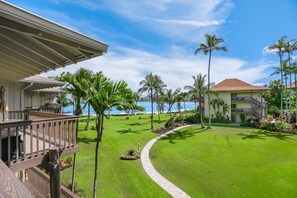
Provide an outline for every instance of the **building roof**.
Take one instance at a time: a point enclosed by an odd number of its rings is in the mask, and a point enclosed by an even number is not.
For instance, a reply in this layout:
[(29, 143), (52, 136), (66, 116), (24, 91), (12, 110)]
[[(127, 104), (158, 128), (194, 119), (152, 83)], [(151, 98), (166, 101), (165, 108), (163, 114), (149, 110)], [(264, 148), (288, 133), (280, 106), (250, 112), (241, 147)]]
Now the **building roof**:
[[(295, 81), (293, 82), (286, 87), (290, 88), (296, 88), (295, 83)], [(297, 85), (297, 82), (296, 83)]]
[(211, 88), (211, 91), (251, 91), (256, 90), (260, 91), (261, 90), (265, 90), (270, 89), (266, 87), (256, 86), (249, 84), (236, 78), (232, 78), (234, 79), (226, 79), (216, 85)]
[(100, 41), (91, 38), (65, 27), (29, 12), (6, 2), (0, 0), (0, 78), (11, 80), (17, 80), (52, 70), (102, 55), (108, 50), (108, 45)]
[(56, 93), (54, 94), (59, 93), (63, 92), (64, 91), (60, 88), (53, 87), (55, 88), (50, 88), (40, 89), (34, 90), (34, 92), (43, 93)]
[(18, 81), (22, 83), (23, 83), (23, 89), (24, 87), (26, 91), (31, 91), (40, 90), (38, 91), (42, 90), (59, 86), (61, 86), (65, 85), (65, 83), (60, 81), (58, 81), (52, 78), (48, 78), (36, 75)]

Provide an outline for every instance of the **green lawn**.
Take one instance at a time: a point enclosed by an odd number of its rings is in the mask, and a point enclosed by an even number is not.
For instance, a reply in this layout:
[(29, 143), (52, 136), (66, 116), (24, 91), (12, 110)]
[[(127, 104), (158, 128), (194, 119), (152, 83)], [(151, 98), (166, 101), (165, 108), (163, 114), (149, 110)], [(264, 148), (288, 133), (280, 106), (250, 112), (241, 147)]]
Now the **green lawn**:
[(156, 169), (164, 176), (193, 197), (287, 197), (296, 197), (297, 193), (297, 136), (283, 133), (276, 133), (245, 128), (216, 126), (209, 130), (203, 130), (198, 127), (193, 127), (181, 130), (161, 140), (154, 145), (151, 151), (151, 159)]
[[(114, 198), (119, 197), (169, 197), (169, 195), (149, 178), (143, 170), (140, 159), (135, 161), (126, 161), (120, 160), (120, 156), (128, 150), (131, 149), (137, 150), (137, 143), (140, 143), (140, 147), (142, 147), (151, 139), (157, 136), (157, 135), (151, 132), (149, 115), (139, 115), (137, 116), (129, 116), (129, 120), (123, 120), (128, 116), (112, 116), (110, 120), (105, 119), (103, 142), (100, 143), (99, 154), (98, 196), (101, 197), (110, 197)], [(80, 123), (78, 138), (80, 151), (77, 155), (77, 160), (76, 181), (79, 187), (85, 190), (88, 198), (92, 196), (92, 190), (94, 174), (94, 166), (95, 142), (96, 132), (91, 130), (87, 131), (82, 131), (86, 123)], [(61, 172), (61, 179), (63, 183), (69, 183), (71, 180), (71, 169), (67, 169)], [(156, 127), (163, 125), (168, 116), (162, 115), (162, 123), (155, 122)], [(140, 120), (139, 117), (146, 118)], [(156, 121), (158, 117), (155, 115)], [(94, 126), (94, 122), (90, 124)]]

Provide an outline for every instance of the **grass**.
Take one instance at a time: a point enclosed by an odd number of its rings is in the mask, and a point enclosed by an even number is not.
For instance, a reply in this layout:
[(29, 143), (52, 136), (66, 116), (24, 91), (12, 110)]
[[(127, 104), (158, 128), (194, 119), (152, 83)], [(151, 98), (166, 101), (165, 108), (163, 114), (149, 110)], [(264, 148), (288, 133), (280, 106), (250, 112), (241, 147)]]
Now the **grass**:
[[(120, 156), (128, 150), (131, 149), (137, 150), (137, 144), (140, 143), (140, 147), (142, 147), (151, 139), (157, 136), (157, 134), (152, 133), (150, 129), (150, 122), (149, 115), (137, 115), (135, 116), (129, 116), (129, 120), (125, 120), (126, 116), (112, 116), (109, 120), (105, 119), (103, 138), (103, 140), (100, 144), (99, 153), (99, 171), (97, 188), (98, 190), (97, 196), (102, 197), (127, 197), (131, 198), (136, 197), (169, 197), (169, 195), (149, 178), (143, 170), (140, 160), (130, 161), (126, 161), (120, 160)], [(85, 190), (88, 198), (92, 196), (94, 173), (95, 142), (96, 132), (92, 130), (87, 131), (83, 131), (85, 124), (80, 122), (78, 137), (80, 151), (77, 155), (76, 181), (79, 187)], [(64, 170), (61, 174), (61, 181), (64, 183), (71, 183), (71, 168)], [(155, 128), (159, 127), (164, 124), (168, 117), (162, 114), (162, 123), (155, 122)], [(92, 121), (89, 126), (95, 126), (94, 121)], [(157, 120), (157, 116), (155, 114), (155, 120)], [(139, 119), (140, 116), (144, 119)]]
[(292, 197), (296, 197), (297, 191), (297, 136), (295, 135), (265, 131), (250, 128), (213, 126), (210, 130), (201, 129), (198, 127), (192, 127), (181, 130), (164, 138), (154, 145), (150, 153), (152, 161), (156, 169), (164, 176), (185, 191), (192, 197)]

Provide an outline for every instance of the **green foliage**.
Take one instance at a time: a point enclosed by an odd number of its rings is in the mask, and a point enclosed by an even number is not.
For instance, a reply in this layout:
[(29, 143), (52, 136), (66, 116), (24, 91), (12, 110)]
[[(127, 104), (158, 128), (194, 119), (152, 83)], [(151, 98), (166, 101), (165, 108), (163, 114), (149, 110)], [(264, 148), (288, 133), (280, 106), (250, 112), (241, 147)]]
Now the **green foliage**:
[(198, 118), (199, 120), (200, 115), (196, 113), (195, 115), (191, 115), (186, 117), (185, 122), (189, 124), (197, 124), (198, 122)]
[(240, 117), (241, 123), (245, 123), (246, 119), (245, 114), (240, 114)]
[(274, 131), (282, 132), (295, 133), (295, 131), (291, 124), (284, 122), (283, 122), (279, 120), (274, 122), (274, 123), (269, 122), (271, 121), (264, 120), (260, 122), (260, 128), (263, 129)]

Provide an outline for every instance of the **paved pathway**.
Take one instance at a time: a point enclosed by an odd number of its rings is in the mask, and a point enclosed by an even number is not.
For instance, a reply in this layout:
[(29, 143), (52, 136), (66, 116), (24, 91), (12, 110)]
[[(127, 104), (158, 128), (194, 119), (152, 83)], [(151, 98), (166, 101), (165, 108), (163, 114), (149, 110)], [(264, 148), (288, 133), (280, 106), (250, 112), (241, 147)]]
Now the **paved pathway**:
[(156, 171), (150, 160), (149, 156), (149, 152), (154, 143), (156, 142), (163, 137), (177, 130), (187, 127), (191, 126), (193, 125), (189, 125), (185, 126), (179, 127), (166, 133), (159, 136), (153, 139), (146, 144), (141, 153), (141, 159), (142, 165), (147, 174), (160, 186), (166, 191), (173, 197), (178, 198), (190, 198), (190, 196), (188, 195), (183, 191), (175, 185), (162, 176), (161, 174)]

